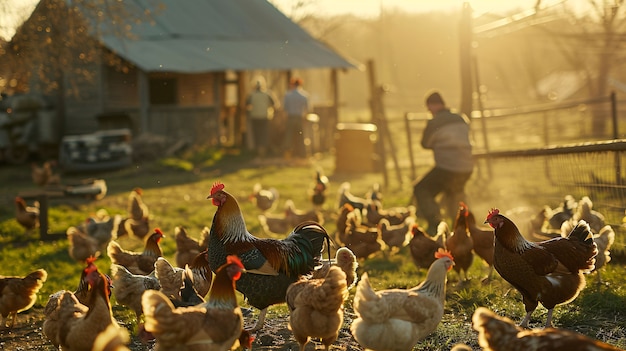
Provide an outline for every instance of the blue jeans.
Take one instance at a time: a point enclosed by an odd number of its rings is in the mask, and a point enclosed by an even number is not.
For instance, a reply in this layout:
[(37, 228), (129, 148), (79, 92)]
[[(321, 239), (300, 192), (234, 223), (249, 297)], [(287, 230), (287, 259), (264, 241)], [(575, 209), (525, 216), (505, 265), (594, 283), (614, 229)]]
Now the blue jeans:
[(420, 180), (414, 186), (413, 192), (416, 200), (418, 213), (427, 220), (428, 224), (427, 230), (430, 235), (434, 235), (439, 222), (443, 219), (440, 206), (435, 199), (438, 195), (443, 193), (443, 200), (448, 217), (454, 220), (458, 209), (459, 202), (465, 200), (464, 186), (471, 176), (472, 172), (454, 172), (435, 167), (432, 169)]
[(291, 151), (294, 156), (304, 157), (305, 155), (304, 141), (303, 128), (303, 118), (300, 116), (288, 116), (286, 120), (285, 137), (284, 141), (283, 146), (284, 151)]

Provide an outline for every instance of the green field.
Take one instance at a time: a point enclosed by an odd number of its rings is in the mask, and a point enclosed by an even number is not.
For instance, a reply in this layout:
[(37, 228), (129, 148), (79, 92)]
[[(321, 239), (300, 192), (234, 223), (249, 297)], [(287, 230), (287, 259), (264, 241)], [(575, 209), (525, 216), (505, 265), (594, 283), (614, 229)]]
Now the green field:
[[(49, 217), (51, 233), (64, 233), (68, 226), (79, 224), (99, 209), (105, 208), (110, 214), (125, 214), (128, 194), (133, 187), (143, 187), (144, 200), (151, 210), (151, 225), (162, 229), (167, 236), (162, 242), (165, 258), (173, 259), (175, 248), (173, 235), (175, 226), (185, 226), (192, 237), (198, 237), (202, 227), (210, 226), (216, 208), (206, 199), (213, 181), (219, 180), (239, 199), (249, 230), (260, 236), (264, 235), (256, 217), (261, 212), (247, 199), (255, 182), (280, 191), (279, 210), (287, 199), (292, 199), (298, 208), (309, 209), (308, 191), (314, 183), (315, 170), (321, 168), (330, 177), (331, 185), (324, 211), (326, 229), (333, 234), (335, 229), (337, 189), (342, 182), (349, 181), (355, 194), (363, 197), (373, 183), (383, 183), (381, 173), (365, 172), (334, 174), (335, 162), (333, 154), (325, 154), (306, 162), (285, 162), (280, 160), (256, 161), (249, 156), (230, 150), (198, 149), (176, 158), (141, 163), (122, 170), (97, 174), (63, 175), (63, 184), (71, 184), (93, 176), (107, 180), (108, 190), (106, 197), (99, 201), (73, 197), (51, 199)], [(18, 323), (28, 320), (34, 323), (42, 318), (40, 314), (49, 294), (61, 289), (75, 290), (82, 266), (69, 257), (67, 240), (40, 241), (38, 232), (25, 233), (14, 219), (13, 199), (18, 193), (37, 189), (31, 182), (29, 165), (19, 166), (2, 166), (0, 180), (0, 275), (22, 275), (38, 268), (45, 268), (49, 275), (33, 311), (19, 314)], [(463, 286), (458, 285), (458, 277), (453, 271), (448, 274), (448, 289), (445, 315), (436, 332), (416, 346), (415, 350), (449, 350), (454, 343), (462, 342), (478, 349), (476, 335), (471, 328), (471, 316), (477, 306), (487, 306), (519, 323), (524, 313), (520, 295), (498, 276), (487, 286), (479, 281), (486, 273), (486, 268), (476, 257), (470, 273), (471, 281)], [(595, 275), (589, 276), (587, 287), (576, 300), (565, 307), (556, 307), (553, 323), (558, 327), (574, 330), (626, 349), (626, 287), (623, 281), (626, 271), (624, 256), (619, 256), (607, 265), (603, 273), (604, 284), (595, 284)], [(424, 278), (426, 272), (416, 270), (406, 248), (387, 258), (382, 253), (360, 263), (359, 273), (367, 271), (375, 289), (412, 287)], [(504, 205), (504, 196), (488, 185), (474, 180), (468, 187), (468, 193), (477, 205), (476, 218), (482, 219), (488, 206), (515, 206), (515, 201), (510, 197)], [(395, 181), (383, 190), (385, 207), (404, 206), (410, 202), (411, 186), (406, 180), (401, 184)], [(123, 307), (115, 306), (114, 315), (132, 330), (136, 327), (130, 312)], [(268, 318), (284, 321), (287, 313), (285, 306), (271, 307)], [(543, 325), (547, 311), (540, 307), (535, 313), (531, 325), (539, 327)], [(257, 339), (253, 349), (281, 349), (279, 345), (265, 345)], [(109, 259), (104, 255), (96, 262), (101, 269), (108, 272)], [(127, 248), (140, 250), (140, 243), (124, 239), (121, 243)], [(351, 308), (352, 292), (347, 304), (346, 321), (353, 317)], [(358, 349), (358, 345), (351, 343), (340, 347), (351, 350)], [(542, 183), (533, 187), (533, 193), (541, 193)]]

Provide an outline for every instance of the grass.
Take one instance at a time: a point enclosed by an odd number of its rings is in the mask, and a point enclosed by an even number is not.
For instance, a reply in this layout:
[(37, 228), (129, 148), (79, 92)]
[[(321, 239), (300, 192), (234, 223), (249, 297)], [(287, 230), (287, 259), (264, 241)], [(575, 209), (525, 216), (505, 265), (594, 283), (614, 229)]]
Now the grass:
[[(269, 163), (261, 167), (248, 155), (230, 150), (217, 150), (198, 148), (181, 157), (143, 163), (122, 170), (97, 174), (107, 180), (108, 192), (104, 199), (97, 201), (79, 198), (52, 199), (50, 205), (50, 231), (62, 233), (71, 225), (77, 225), (99, 209), (104, 208), (112, 214), (125, 214), (128, 191), (137, 186), (144, 188), (144, 200), (151, 209), (151, 225), (162, 229), (167, 236), (162, 243), (165, 258), (173, 259), (175, 250), (173, 235), (175, 226), (184, 225), (192, 236), (197, 237), (204, 226), (210, 226), (215, 209), (206, 198), (213, 182), (219, 179), (238, 198), (250, 231), (254, 233), (263, 233), (256, 216), (260, 212), (247, 199), (255, 182), (278, 188), (280, 194), (279, 209), (286, 199), (292, 199), (298, 208), (308, 208), (307, 190), (312, 187), (316, 168), (322, 168), (331, 180), (330, 194), (334, 194), (341, 182), (350, 180), (354, 194), (364, 194), (374, 182), (383, 183), (380, 173), (334, 174), (333, 155), (323, 155), (310, 164), (297, 164)], [(13, 199), (18, 192), (33, 189), (29, 167), (4, 166), (0, 178), (0, 275), (23, 275), (37, 268), (45, 268), (50, 276), (38, 296), (37, 307), (45, 305), (48, 295), (60, 289), (75, 289), (82, 266), (69, 257), (67, 240), (40, 241), (37, 232), (25, 233), (13, 218)], [(519, 322), (524, 314), (521, 296), (495, 273), (491, 284), (484, 284), (479, 280), (487, 274), (486, 266), (476, 258), (469, 272), (471, 279), (467, 284), (459, 284), (457, 275), (450, 271), (445, 315), (437, 331), (416, 346), (415, 350), (448, 350), (459, 341), (478, 349), (475, 332), (471, 328), (471, 317), (476, 306), (487, 306), (499, 313)], [(595, 274), (588, 277), (588, 286), (574, 302), (555, 310), (554, 321), (557, 326), (573, 330), (626, 349), (626, 288), (623, 283), (626, 268), (623, 260), (616, 259), (603, 270), (604, 285), (595, 285)], [(404, 249), (388, 258), (381, 254), (360, 263), (359, 273), (367, 271), (375, 289), (412, 287), (425, 278), (425, 270), (420, 271), (412, 264), (408, 250)], [(384, 201), (387, 207), (406, 205), (410, 198), (410, 186), (405, 183), (402, 187), (390, 187), (384, 191)], [(333, 197), (325, 206), (326, 230), (335, 232)], [(134, 328), (131, 316), (127, 309), (116, 306), (114, 312), (115, 316)], [(546, 310), (540, 307), (535, 313), (531, 322), (532, 326), (540, 326), (545, 322)], [(280, 305), (270, 309), (269, 318), (278, 318), (287, 314), (286, 306)], [(63, 181), (66, 185), (92, 175), (64, 175)], [(127, 240), (122, 242), (123, 246), (140, 250), (140, 243)], [(102, 267), (108, 267), (110, 260), (104, 255), (97, 263)], [(352, 293), (347, 304), (351, 307)], [(345, 315), (352, 313), (350, 307)]]

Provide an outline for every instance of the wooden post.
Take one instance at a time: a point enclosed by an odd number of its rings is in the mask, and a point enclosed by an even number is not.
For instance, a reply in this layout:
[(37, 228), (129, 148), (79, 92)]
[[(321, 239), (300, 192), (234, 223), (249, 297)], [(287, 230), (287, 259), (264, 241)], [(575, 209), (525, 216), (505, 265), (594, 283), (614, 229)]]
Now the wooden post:
[(472, 10), (470, 5), (467, 1), (463, 3), (462, 15), (459, 28), (460, 48), (459, 54), (460, 58), (461, 98), (460, 111), (470, 119), (472, 116), (472, 97), (473, 93), (472, 76)]

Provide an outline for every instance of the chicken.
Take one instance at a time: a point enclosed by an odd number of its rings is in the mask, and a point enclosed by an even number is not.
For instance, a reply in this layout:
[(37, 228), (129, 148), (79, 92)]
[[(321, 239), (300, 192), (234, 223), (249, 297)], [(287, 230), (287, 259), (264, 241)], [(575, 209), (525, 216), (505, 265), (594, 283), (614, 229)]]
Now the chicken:
[(40, 216), (39, 202), (34, 202), (32, 206), (28, 206), (25, 201), (22, 197), (15, 197), (15, 204), (16, 208), (15, 217), (18, 223), (28, 231), (29, 231), (39, 226), (39, 214)]
[(534, 243), (523, 238), (515, 224), (508, 218), (500, 214), (496, 208), (489, 212), (486, 221), (494, 230), (495, 237), (494, 254), (494, 267), (499, 274), (522, 294), (526, 315), (520, 325), (527, 328), (532, 312), (537, 308), (539, 301), (548, 311), (545, 327), (552, 327), (552, 314), (556, 305), (568, 303), (576, 298), (585, 285), (585, 278), (583, 273), (587, 273), (594, 269), (595, 257), (598, 251), (588, 224), (581, 220), (566, 238), (561, 237), (546, 241)]
[(411, 233), (412, 237), (408, 244), (412, 259), (418, 270), (422, 268), (428, 269), (436, 259), (435, 254), (440, 249), (444, 249), (446, 238), (449, 233), (449, 227), (445, 221), (441, 221), (437, 229), (437, 233), (435, 237), (429, 236), (418, 224), (414, 224), (411, 228)]
[(264, 212), (271, 210), (275, 208), (278, 202), (279, 197), (279, 193), (277, 189), (272, 187), (273, 188), (264, 189), (260, 183), (254, 183), (253, 190), (249, 197), (250, 200), (255, 203), (257, 208)]
[(88, 312), (88, 307), (81, 303), (74, 294), (66, 290), (60, 290), (50, 296), (44, 308), (44, 320), (42, 328), (42, 332), (58, 350), (60, 342), (58, 333), (62, 323), (59, 318), (61, 311), (60, 304), (61, 298), (65, 293), (69, 293), (64, 305), (67, 315), (71, 311), (76, 316), (84, 315)]
[[(455, 264), (454, 269), (459, 276), (459, 282), (465, 282), (469, 281), (467, 273), (472, 264), (474, 255), (473, 252), (474, 244), (467, 224), (465, 206), (462, 202), (458, 208), (453, 230), (447, 238), (446, 241), (446, 247), (451, 253), (455, 259)], [(461, 277), (463, 274), (463, 280)]]
[(351, 332), (356, 341), (363, 347), (370, 350), (412, 350), (416, 343), (435, 331), (443, 316), (446, 290), (446, 274), (453, 267), (454, 263), (452, 256), (448, 252), (438, 251), (437, 258), (430, 267), (425, 281), (415, 287), (408, 289), (392, 289), (377, 291), (373, 290), (369, 282), (368, 274), (364, 273), (357, 286), (353, 304), (354, 310), (357, 316), (353, 321), (350, 327)]
[(568, 194), (564, 198), (563, 202), (556, 208), (552, 209), (551, 215), (548, 219), (548, 223), (550, 228), (555, 229), (560, 229), (563, 222), (567, 221), (572, 218), (573, 215), (576, 210), (578, 204), (573, 196)]
[(326, 192), (328, 188), (329, 184), (329, 178), (323, 175), (321, 170), (317, 170), (316, 173), (315, 184), (310, 194), (311, 202), (315, 208), (321, 208), (325, 202), (327, 197)]
[(348, 214), (355, 210), (354, 209), (351, 205), (346, 203), (339, 209), (336, 221), (336, 228), (335, 239), (339, 239), (341, 241), (339, 237), (345, 234), (345, 232), (347, 225)]
[(128, 218), (138, 221), (149, 217), (149, 211), (148, 206), (144, 203), (142, 198), (144, 189), (137, 187), (132, 189), (129, 195), (128, 200), (128, 204), (127, 208), (128, 214)]
[(411, 238), (410, 234), (411, 228), (415, 221), (414, 219), (409, 217), (403, 223), (392, 225), (387, 218), (382, 218), (379, 222), (377, 226), (380, 232), (381, 238), (392, 252), (396, 252), (403, 247), (407, 245)]
[(378, 183), (373, 183), (371, 189), (365, 194), (365, 198), (371, 201), (376, 201), (381, 203), (382, 205), (383, 195), (380, 184)]
[(142, 314), (141, 298), (144, 291), (149, 290), (158, 290), (161, 288), (158, 280), (154, 275), (136, 275), (131, 273), (123, 266), (112, 263), (111, 266), (111, 275), (114, 288), (113, 293), (118, 304), (129, 307), (135, 314), (138, 322)]
[(350, 182), (345, 182), (340, 185), (339, 192), (338, 208), (340, 208), (346, 203), (350, 204), (353, 208), (358, 209), (362, 211), (368, 206), (369, 200), (354, 195), (350, 192), (351, 186)]
[(599, 232), (597, 235), (594, 235), (594, 240), (598, 248), (598, 254), (596, 258), (594, 270), (591, 272), (597, 272), (597, 283), (602, 283), (603, 282), (600, 269), (606, 265), (611, 260), (610, 251), (611, 247), (615, 240), (615, 232), (610, 225), (605, 225)]
[[(58, 331), (58, 338), (60, 345), (63, 350), (91, 350), (95, 341), (101, 333), (111, 326), (114, 330), (113, 333), (119, 333), (122, 339), (128, 337), (125, 329), (120, 327), (112, 315), (109, 297), (110, 293), (108, 280), (104, 274), (100, 273), (95, 265), (89, 265), (85, 270), (85, 279), (88, 283), (90, 287), (87, 300), (85, 305), (89, 310), (84, 314), (76, 312), (76, 297), (70, 292), (64, 292), (60, 299), (59, 313), (60, 327)], [(113, 337), (109, 335), (108, 338)]]
[(281, 240), (266, 238), (258, 238), (249, 233), (237, 200), (230, 194), (224, 190), (225, 185), (217, 181), (212, 187), (208, 197), (217, 208), (213, 218), (208, 246), (209, 264), (212, 270), (222, 265), (229, 254), (237, 254), (242, 258), (242, 262), (248, 271), (236, 284), (237, 290), (241, 292), (251, 306), (261, 310), (256, 324), (252, 330), (258, 330), (262, 328), (268, 307), (275, 304), (285, 302), (285, 293), (289, 285), (294, 282), (302, 275), (310, 274), (315, 267), (319, 265), (325, 240), (330, 247), (330, 239), (326, 231), (320, 224), (313, 222), (304, 222), (295, 227), (287, 237)]
[(60, 176), (53, 171), (53, 166), (57, 164), (55, 161), (46, 161), (40, 166), (36, 163), (31, 163), (31, 177), (35, 185), (42, 187), (49, 185), (56, 185), (60, 184)]
[(143, 294), (142, 305), (146, 319), (145, 328), (148, 332), (153, 333), (157, 341), (157, 350), (194, 350), (210, 350), (221, 351), (230, 349), (235, 342), (242, 335), (243, 327), (243, 316), (237, 302), (237, 297), (235, 291), (235, 283), (242, 275), (244, 267), (241, 261), (235, 256), (228, 256), (223, 264), (217, 270), (207, 301), (199, 306), (175, 308), (169, 299), (158, 291), (148, 291)]
[[(184, 275), (183, 274), (184, 268), (174, 267), (164, 257), (159, 257), (155, 263), (155, 274), (161, 285), (161, 292), (167, 296), (175, 299), (179, 298), (180, 288), (183, 284)], [(205, 297), (209, 290), (212, 280), (212, 272), (208, 262), (208, 251), (205, 250), (196, 256), (189, 267), (192, 273), (194, 286), (199, 295)]]
[[(88, 307), (84, 305), (87, 301), (89, 294), (89, 282), (84, 278), (94, 269), (98, 269), (95, 266), (96, 257), (90, 257), (85, 260), (86, 268), (82, 271), (77, 290), (73, 293), (66, 290), (61, 290), (51, 294), (44, 308), (44, 314), (45, 318), (42, 328), (43, 333), (52, 343), (57, 349), (59, 346), (59, 330), (63, 321), (60, 320), (61, 309), (60, 307), (61, 297), (67, 292), (70, 294), (64, 305), (66, 312), (73, 311), (75, 316), (83, 315), (88, 311)], [(111, 286), (111, 281), (108, 285)]]
[(204, 249), (200, 247), (199, 241), (189, 236), (185, 228), (181, 226), (177, 226), (174, 230), (175, 241), (176, 243), (175, 262), (178, 267), (185, 267), (186, 264), (190, 264), (197, 255)]
[(78, 227), (70, 226), (66, 231), (66, 235), (69, 243), (68, 252), (70, 257), (79, 262), (84, 262), (87, 258), (100, 255), (99, 245), (96, 239), (81, 231)]
[(205, 302), (204, 298), (198, 292), (194, 286), (194, 282), (193, 273), (187, 265), (183, 270), (182, 279), (183, 283), (175, 299), (170, 299), (175, 307), (183, 307), (194, 306)]
[(315, 209), (309, 210), (308, 211), (304, 210), (297, 209), (293, 200), (289, 199), (285, 201), (285, 216), (287, 220), (291, 227), (298, 225), (303, 222), (308, 221), (313, 221), (323, 225), (324, 221), (323, 214), (319, 211)]
[(364, 217), (366, 224), (371, 225), (376, 225), (383, 219), (387, 219), (390, 224), (395, 225), (405, 223), (406, 220), (415, 214), (415, 206), (403, 207), (405, 208), (399, 207), (391, 208), (387, 210), (383, 209), (381, 201), (376, 200), (372, 200), (367, 205)]
[(606, 225), (605, 221), (605, 217), (600, 212), (593, 210), (593, 203), (588, 196), (583, 196), (579, 202), (576, 210), (570, 220), (574, 224), (581, 220), (586, 221), (589, 225), (593, 233), (597, 233)]
[(2, 316), (2, 322), (0, 329), (7, 328), (7, 321), (8, 317), (12, 318), (10, 325), (8, 327), (10, 330), (14, 326), (18, 313), (30, 309), (35, 303), (37, 299), (37, 294), (43, 285), (47, 278), (47, 272), (43, 269), (38, 269), (23, 277), (19, 276), (0, 276), (0, 313)]
[(484, 350), (493, 351), (518, 351), (563, 350), (577, 351), (590, 350), (600, 351), (601, 350), (611, 350), (618, 351), (619, 349), (613, 346), (572, 331), (561, 329), (548, 328), (541, 330), (525, 330), (517, 326), (508, 318), (499, 316), (488, 309), (484, 307), (478, 307), (475, 311), (472, 318), (472, 326), (478, 333), (478, 343)]
[(483, 261), (490, 268), (487, 276), (482, 282), (487, 282), (492, 278), (494, 259), (494, 237), (493, 230), (484, 229), (477, 226), (475, 216), (469, 209), (465, 203), (461, 203), (464, 219), (466, 222), (473, 245), (473, 250)]
[(175, 267), (164, 257), (158, 257), (154, 264), (155, 270), (155, 276), (158, 280), (161, 287), (160, 290), (164, 295), (171, 299), (174, 298), (178, 298), (179, 291), (183, 283), (183, 268)]
[(354, 210), (348, 214), (345, 233), (344, 233), (339, 236), (340, 241), (354, 253), (357, 258), (367, 258), (376, 253), (386, 249), (386, 245), (381, 237), (380, 230), (376, 227), (369, 227), (361, 224), (361, 216), (359, 210)]
[(331, 344), (337, 340), (343, 320), (343, 304), (348, 295), (346, 276), (340, 267), (331, 266), (325, 277), (317, 279), (302, 278), (289, 286), (286, 292), (286, 300), (289, 311), (288, 327), (292, 332), (300, 347), (300, 351), (304, 351), (311, 337), (320, 338), (325, 350), (329, 350)]
[(156, 228), (151, 236), (146, 240), (143, 252), (139, 253), (125, 250), (115, 241), (111, 241), (107, 248), (107, 253), (112, 263), (122, 265), (132, 273), (137, 274), (146, 275), (150, 273), (154, 270), (154, 263), (156, 262), (157, 258), (162, 256), (162, 251), (160, 246), (160, 242), (164, 235), (160, 229)]
[(281, 234), (283, 235), (288, 233), (292, 227), (290, 220), (284, 213), (280, 214), (264, 213), (266, 214), (259, 214), (258, 217), (259, 222), (265, 233), (269, 235), (276, 234)]
[(314, 279), (321, 279), (325, 277), (332, 266), (337, 266), (343, 271), (346, 276), (347, 289), (350, 290), (356, 283), (356, 271), (358, 267), (358, 263), (356, 255), (347, 247), (341, 247), (336, 251), (334, 260), (329, 261), (325, 260), (320, 267), (313, 271), (311, 278)]
[(90, 217), (85, 221), (84, 228), (78, 227), (88, 235), (96, 240), (99, 246), (104, 249), (112, 239), (116, 237), (116, 231), (117, 227), (116, 220), (117, 217), (108, 215), (108, 213), (104, 214), (107, 211), (100, 211), (101, 213), (96, 217)]
[(111, 324), (103, 331), (99, 333), (94, 341), (94, 345), (92, 351), (131, 351), (127, 346), (130, 342), (130, 337), (128, 333), (125, 329), (120, 329), (115, 324)]

